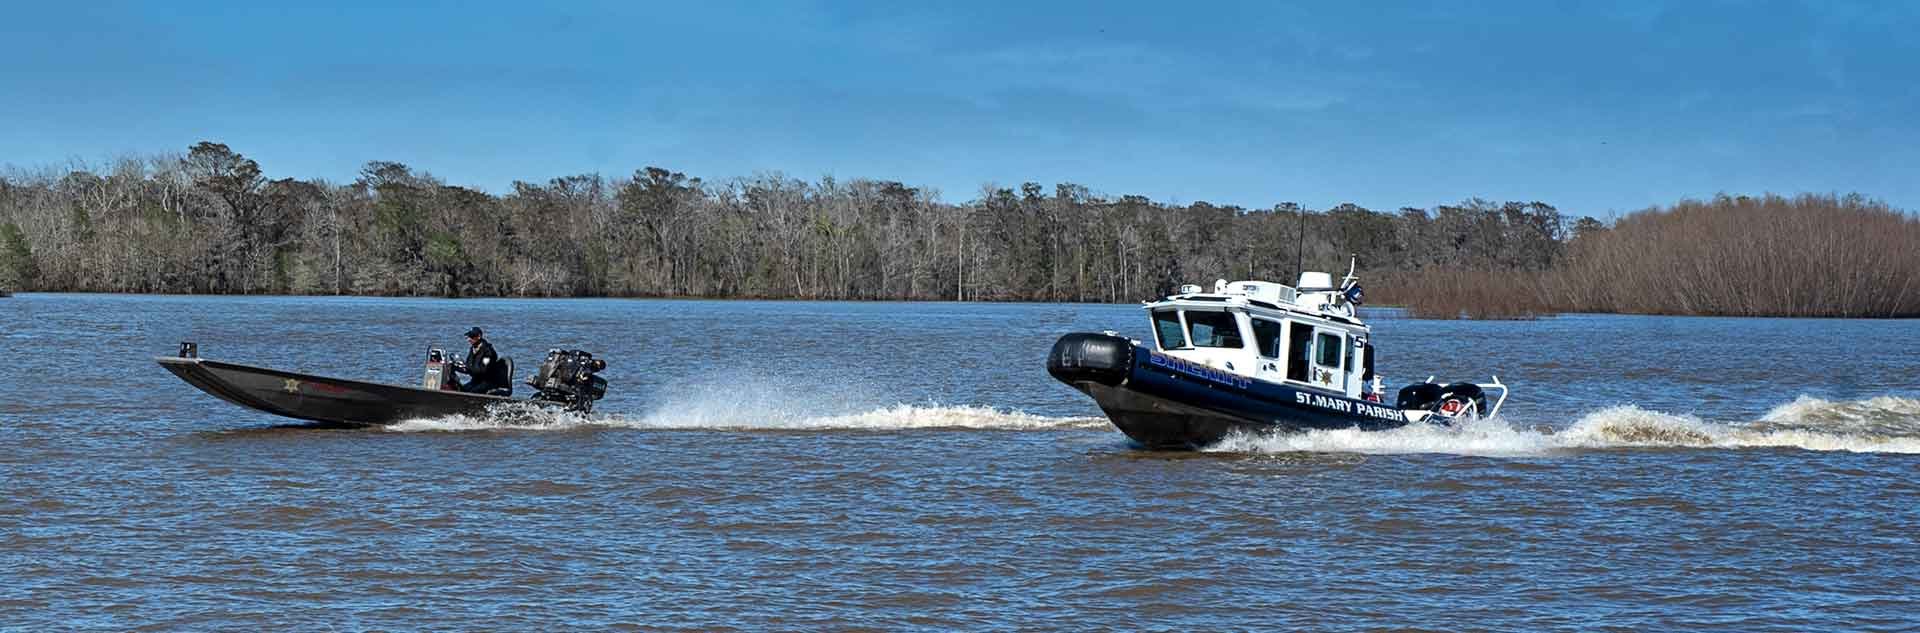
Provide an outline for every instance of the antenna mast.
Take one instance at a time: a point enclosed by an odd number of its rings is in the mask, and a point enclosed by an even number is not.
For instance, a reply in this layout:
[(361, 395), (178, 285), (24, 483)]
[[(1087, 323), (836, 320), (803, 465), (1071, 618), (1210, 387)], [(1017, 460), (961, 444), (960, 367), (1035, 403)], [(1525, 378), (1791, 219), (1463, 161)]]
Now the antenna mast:
[(1296, 269), (1294, 278), (1297, 280), (1300, 274), (1304, 272), (1303, 264), (1304, 232), (1305, 227), (1306, 211), (1304, 207), (1296, 207), (1296, 211), (1299, 215), (1299, 222), (1298, 235), (1296, 247)]

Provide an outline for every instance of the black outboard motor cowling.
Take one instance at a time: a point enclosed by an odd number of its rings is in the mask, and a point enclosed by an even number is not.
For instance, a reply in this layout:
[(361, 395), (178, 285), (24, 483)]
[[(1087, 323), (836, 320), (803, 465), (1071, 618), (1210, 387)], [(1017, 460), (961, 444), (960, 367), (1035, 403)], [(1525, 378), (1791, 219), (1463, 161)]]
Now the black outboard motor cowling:
[(605, 369), (607, 363), (586, 351), (551, 349), (536, 373), (527, 383), (536, 390), (535, 399), (564, 403), (569, 411), (590, 412), (594, 402), (604, 397), (608, 382), (596, 373)]
[(1397, 395), (1396, 407), (1403, 410), (1431, 410), (1440, 400), (1441, 386), (1433, 383), (1416, 383), (1402, 388)]

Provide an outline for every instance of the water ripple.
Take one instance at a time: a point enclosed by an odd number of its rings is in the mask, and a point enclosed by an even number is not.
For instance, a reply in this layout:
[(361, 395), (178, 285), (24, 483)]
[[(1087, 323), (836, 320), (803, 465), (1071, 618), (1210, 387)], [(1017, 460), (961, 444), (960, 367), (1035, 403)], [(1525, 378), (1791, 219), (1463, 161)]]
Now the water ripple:
[[(27, 630), (1259, 630), (1907, 630), (1916, 627), (1920, 510), (1920, 401), (1910, 382), (1920, 349), (1913, 323), (1576, 316), (1519, 323), (1380, 321), (1384, 371), (1509, 377), (1517, 392), (1504, 417), (1458, 427), (1237, 439), (1208, 453), (1166, 454), (1133, 449), (1082, 395), (1048, 379), (1039, 360), (1060, 330), (1135, 327), (1135, 307), (630, 301), (473, 301), (27, 295), (0, 303), (0, 325), (23, 377), (73, 375), (74, 380), (0, 383), (0, 577), (0, 627)], [(484, 323), (523, 357), (548, 345), (605, 344), (616, 389), (595, 416), (503, 415), (413, 421), (392, 429), (317, 429), (246, 412), (189, 389), (145, 359), (191, 337), (210, 355), (399, 383), (414, 373), (417, 351), (474, 323)], [(1848, 363), (1821, 365), (1794, 344), (1812, 330)], [(99, 362), (74, 363), (67, 341), (102, 341)], [(1661, 345), (1617, 345), (1657, 331)], [(1480, 354), (1461, 357), (1460, 340), (1476, 341)]]

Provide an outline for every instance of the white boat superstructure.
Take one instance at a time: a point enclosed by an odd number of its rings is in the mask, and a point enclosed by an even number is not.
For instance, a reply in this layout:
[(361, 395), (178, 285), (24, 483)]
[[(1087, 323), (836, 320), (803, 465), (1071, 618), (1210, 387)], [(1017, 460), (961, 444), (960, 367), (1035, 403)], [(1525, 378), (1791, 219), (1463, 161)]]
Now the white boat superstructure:
[(1259, 380), (1325, 391), (1357, 399), (1383, 397), (1373, 369), (1369, 327), (1359, 318), (1356, 308), (1360, 287), (1350, 279), (1336, 287), (1327, 273), (1306, 272), (1296, 287), (1263, 281), (1216, 281), (1210, 293), (1195, 285), (1182, 286), (1177, 294), (1145, 305), (1151, 317), (1156, 347), (1166, 355)]

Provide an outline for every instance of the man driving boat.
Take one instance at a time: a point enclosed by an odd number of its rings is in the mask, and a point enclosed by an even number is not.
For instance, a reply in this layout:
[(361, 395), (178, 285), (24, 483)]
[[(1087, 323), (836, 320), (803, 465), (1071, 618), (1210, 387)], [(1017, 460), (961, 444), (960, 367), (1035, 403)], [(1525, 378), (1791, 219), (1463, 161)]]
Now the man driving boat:
[(511, 377), (507, 375), (508, 369), (498, 356), (490, 342), (485, 339), (482, 329), (476, 326), (467, 331), (465, 335), (470, 343), (470, 351), (464, 363), (453, 366), (454, 371), (469, 374), (473, 378), (458, 387), (460, 391), (471, 393), (487, 393), (496, 389), (510, 389)]

